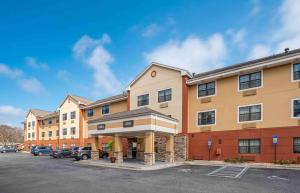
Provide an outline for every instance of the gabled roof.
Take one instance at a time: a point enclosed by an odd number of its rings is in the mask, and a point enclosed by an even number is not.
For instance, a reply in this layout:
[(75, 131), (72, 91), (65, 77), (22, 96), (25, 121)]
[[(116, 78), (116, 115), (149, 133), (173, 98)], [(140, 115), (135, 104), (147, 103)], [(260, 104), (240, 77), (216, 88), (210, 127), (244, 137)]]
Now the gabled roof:
[(42, 119), (46, 119), (55, 117), (59, 117), (59, 112), (57, 111), (53, 112), (52, 112), (41, 117), (40, 116), (41, 121)]
[(146, 107), (145, 107), (137, 109), (128, 111), (127, 111), (115, 113), (107, 115), (105, 115), (102, 117), (88, 121), (88, 123), (94, 123), (108, 121), (121, 119), (137, 117), (150, 115), (154, 115), (173, 121), (178, 122), (178, 120), (167, 115), (163, 114), (159, 112)]
[(125, 100), (127, 99), (127, 94), (125, 91), (124, 93), (113, 96), (98, 100), (83, 107), (81, 108), (84, 109), (85, 109), (99, 106), (110, 103)]
[(69, 96), (77, 105), (88, 105), (94, 101), (75, 95), (67, 95), (63, 101), (59, 106), (60, 107), (63, 105), (67, 98), (68, 100)]
[(36, 116), (37, 117), (42, 117), (46, 115), (53, 113), (52, 112), (39, 109), (30, 109), (27, 114), (26, 116), (27, 118), (30, 112)]
[(181, 73), (181, 76), (185, 76), (185, 75), (191, 78), (192, 78), (192, 77), (191, 73), (187, 70), (171, 66), (169, 66), (167, 65), (154, 62), (153, 62), (149, 65), (148, 65), (146, 69), (141, 73), (129, 84), (128, 89), (129, 91), (130, 86), (131, 86), (138, 80), (153, 66), (158, 66), (164, 68), (171, 69), (177, 71)]
[(233, 74), (233, 73), (237, 73), (246, 69), (256, 68), (260, 67), (261, 68), (265, 66), (269, 67), (270, 66), (276, 64), (284, 64), (288, 62), (286, 61), (291, 61), (297, 58), (300, 58), (300, 49), (296, 49), (294, 50), (288, 51), (281, 53), (261, 58), (244, 62), (222, 68), (217, 69), (202, 73), (197, 74), (193, 76), (194, 77), (188, 80), (187, 79), (187, 84), (193, 84), (198, 81), (205, 79), (207, 79), (219, 77), (224, 77), (225, 75), (229, 76)]

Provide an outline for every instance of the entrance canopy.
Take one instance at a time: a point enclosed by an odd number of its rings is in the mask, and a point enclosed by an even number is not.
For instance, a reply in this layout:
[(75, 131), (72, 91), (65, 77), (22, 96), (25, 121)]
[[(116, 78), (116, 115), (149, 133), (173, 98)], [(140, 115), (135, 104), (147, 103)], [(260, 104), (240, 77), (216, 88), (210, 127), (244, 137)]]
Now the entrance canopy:
[(177, 134), (177, 128), (178, 120), (153, 110), (149, 108), (141, 108), (139, 109), (107, 115), (100, 118), (88, 121), (88, 134), (93, 136), (102, 135), (106, 135), (111, 136), (117, 134), (124, 136), (129, 135), (135, 135), (142, 134), (146, 132), (152, 132), (164, 134)]

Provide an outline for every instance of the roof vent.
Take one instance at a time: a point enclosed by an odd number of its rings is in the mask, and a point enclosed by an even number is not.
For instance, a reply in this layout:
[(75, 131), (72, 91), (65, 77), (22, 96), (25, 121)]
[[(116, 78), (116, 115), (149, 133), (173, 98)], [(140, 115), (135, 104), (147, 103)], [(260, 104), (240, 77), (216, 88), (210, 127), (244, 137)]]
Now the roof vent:
[(286, 54), (287, 53), (289, 52), (289, 48), (285, 48), (284, 50)]

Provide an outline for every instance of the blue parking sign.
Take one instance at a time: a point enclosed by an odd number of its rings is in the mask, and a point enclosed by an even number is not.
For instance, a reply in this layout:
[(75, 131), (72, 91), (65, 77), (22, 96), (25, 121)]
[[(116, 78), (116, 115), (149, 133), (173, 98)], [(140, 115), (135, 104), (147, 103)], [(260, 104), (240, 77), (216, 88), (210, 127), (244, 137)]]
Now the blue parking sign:
[(276, 135), (275, 134), (272, 138), (272, 143), (275, 145), (279, 144), (278, 143), (278, 136)]

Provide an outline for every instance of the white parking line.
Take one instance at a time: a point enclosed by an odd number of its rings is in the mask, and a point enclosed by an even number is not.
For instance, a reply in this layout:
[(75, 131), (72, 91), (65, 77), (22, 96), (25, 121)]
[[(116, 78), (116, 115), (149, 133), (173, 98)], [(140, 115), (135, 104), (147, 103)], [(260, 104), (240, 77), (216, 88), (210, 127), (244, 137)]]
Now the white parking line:
[(250, 167), (245, 167), (239, 174), (235, 176), (235, 178), (239, 178), (246, 173), (246, 172), (249, 168)]
[(206, 175), (220, 177), (235, 178), (239, 178), (244, 175), (249, 168), (250, 167), (243, 167), (227, 166), (223, 166), (213, 171)]
[(212, 175), (226, 168), (228, 166), (224, 166), (222, 167), (221, 167), (209, 173), (208, 175)]

